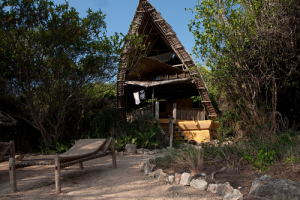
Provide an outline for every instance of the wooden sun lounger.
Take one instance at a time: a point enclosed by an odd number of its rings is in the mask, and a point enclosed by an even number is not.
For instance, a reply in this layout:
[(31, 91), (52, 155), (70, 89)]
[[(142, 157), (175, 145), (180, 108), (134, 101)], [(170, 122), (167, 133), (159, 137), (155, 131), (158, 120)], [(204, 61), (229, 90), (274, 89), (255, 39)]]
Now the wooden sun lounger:
[[(74, 146), (64, 153), (59, 155), (54, 155), (36, 156), (28, 157), (24, 159), (20, 162), (15, 162), (14, 157), (12, 160), (12, 167), (10, 159), (10, 173), (15, 174), (15, 169), (17, 168), (30, 166), (37, 165), (55, 165), (55, 180), (56, 192), (58, 195), (61, 191), (61, 169), (77, 164), (79, 164), (80, 169), (83, 169), (83, 162), (93, 159), (101, 157), (107, 155), (107, 150), (110, 144), (111, 148), (112, 160), (113, 168), (117, 169), (116, 160), (114, 145), (114, 139), (111, 137), (107, 139), (82, 139), (77, 141)], [(17, 190), (16, 186), (16, 182), (15, 177), (10, 183), (12, 187), (13, 193)]]

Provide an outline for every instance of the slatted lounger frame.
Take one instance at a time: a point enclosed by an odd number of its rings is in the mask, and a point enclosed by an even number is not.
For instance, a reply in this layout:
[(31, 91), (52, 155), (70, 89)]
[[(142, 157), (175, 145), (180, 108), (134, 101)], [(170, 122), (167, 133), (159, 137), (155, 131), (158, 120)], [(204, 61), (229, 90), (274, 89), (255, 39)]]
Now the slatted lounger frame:
[(64, 163), (60, 163), (60, 157), (59, 155), (55, 156), (53, 161), (39, 161), (19, 162), (15, 163), (15, 167), (19, 168), (36, 165), (54, 165), (55, 167), (55, 178), (56, 192), (57, 194), (61, 193), (61, 169), (77, 164), (79, 164), (80, 168), (83, 169), (83, 167), (82, 163), (86, 161), (94, 159), (108, 155), (107, 154), (107, 150), (109, 146), (110, 145), (111, 145), (111, 149), (112, 159), (113, 169), (117, 169), (115, 150), (114, 145), (114, 141), (113, 137), (109, 137), (106, 141), (104, 146), (100, 151), (95, 154), (89, 156)]

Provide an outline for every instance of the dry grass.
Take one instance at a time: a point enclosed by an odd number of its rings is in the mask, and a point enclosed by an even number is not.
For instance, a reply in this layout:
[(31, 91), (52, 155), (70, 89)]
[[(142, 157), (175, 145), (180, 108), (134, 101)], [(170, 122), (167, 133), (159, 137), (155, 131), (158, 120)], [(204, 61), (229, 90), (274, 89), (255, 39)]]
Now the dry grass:
[(192, 175), (196, 175), (197, 174), (203, 169), (204, 157), (204, 152), (202, 148), (197, 147), (197, 148), (191, 145), (189, 145), (185, 148), (181, 149), (168, 150), (165, 156), (156, 160), (157, 164), (165, 168), (174, 168), (175, 171), (179, 171), (184, 172), (188, 170), (189, 170)]

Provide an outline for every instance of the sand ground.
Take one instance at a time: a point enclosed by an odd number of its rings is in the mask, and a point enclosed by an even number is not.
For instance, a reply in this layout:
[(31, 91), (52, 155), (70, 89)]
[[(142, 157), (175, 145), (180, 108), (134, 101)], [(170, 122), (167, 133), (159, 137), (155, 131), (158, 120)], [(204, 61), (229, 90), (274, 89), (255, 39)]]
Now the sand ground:
[(18, 169), (16, 170), (18, 192), (14, 193), (10, 192), (8, 168), (8, 162), (0, 163), (0, 199), (4, 200), (11, 199), (104, 199), (108, 200), (113, 199), (133, 199), (137, 200), (160, 199), (192, 199), (209, 200), (207, 199), (217, 200), (222, 199), (222, 197), (203, 191), (197, 190), (188, 186), (174, 186), (161, 182), (157, 180), (149, 179), (144, 173), (140, 171), (138, 165), (141, 160), (153, 157), (156, 155), (130, 155), (125, 156), (117, 156), (118, 169), (112, 169), (112, 165), (111, 156), (108, 156), (92, 160), (84, 163), (84, 170), (80, 170), (77, 164), (62, 170), (62, 194), (55, 194), (54, 170), (54, 166), (34, 166)]

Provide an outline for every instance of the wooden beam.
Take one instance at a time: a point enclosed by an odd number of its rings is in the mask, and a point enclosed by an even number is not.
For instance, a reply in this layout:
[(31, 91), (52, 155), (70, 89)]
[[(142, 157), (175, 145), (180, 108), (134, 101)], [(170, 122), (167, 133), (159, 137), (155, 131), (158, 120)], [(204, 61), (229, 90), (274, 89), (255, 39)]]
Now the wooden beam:
[(170, 148), (172, 151), (173, 139), (173, 120), (171, 116), (169, 119), (169, 128), (170, 142)]
[(183, 65), (184, 64), (180, 64), (176, 65), (172, 65), (172, 67), (182, 67)]
[(83, 163), (81, 161), (79, 164), (79, 168), (82, 170), (84, 170)]
[(55, 165), (55, 182), (56, 190), (56, 194), (60, 194), (61, 192), (61, 169), (60, 162), (60, 158), (58, 155), (54, 157)]
[(10, 157), (9, 160), (9, 170), (10, 184), (12, 192), (15, 193), (17, 191), (16, 178), (16, 174), (15, 161), (15, 157)]
[(196, 89), (202, 90), (206, 90), (206, 88), (204, 87), (199, 87)]
[(116, 169), (117, 167), (116, 157), (115, 150), (114, 142), (114, 138), (112, 136), (111, 145), (111, 149), (112, 161), (113, 169)]
[(173, 120), (174, 118), (173, 123), (176, 123), (177, 113), (177, 107), (176, 103), (173, 103)]
[(15, 145), (14, 141), (10, 141), (10, 157), (15, 157)]
[(16, 175), (15, 160), (15, 145), (14, 141), (10, 141), (10, 150), (9, 167), (9, 171), (10, 183), (11, 189), (13, 193), (17, 191), (16, 179)]
[(154, 115), (155, 114), (154, 109), (154, 87), (152, 87), (152, 115)]
[(158, 120), (159, 120), (159, 101), (156, 101), (155, 106), (155, 119)]

